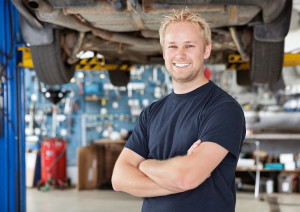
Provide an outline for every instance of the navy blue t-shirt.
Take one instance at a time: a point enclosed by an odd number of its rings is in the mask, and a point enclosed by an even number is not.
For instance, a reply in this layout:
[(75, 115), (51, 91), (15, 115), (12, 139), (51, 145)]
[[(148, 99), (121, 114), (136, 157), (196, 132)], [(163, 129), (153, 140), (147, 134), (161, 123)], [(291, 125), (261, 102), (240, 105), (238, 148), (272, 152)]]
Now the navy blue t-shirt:
[(130, 149), (146, 159), (151, 159), (164, 160), (181, 155), (186, 155), (188, 150), (194, 142), (199, 139), (203, 142), (208, 141), (217, 143), (229, 151), (227, 155), (224, 159), (204, 182), (196, 188), (185, 192), (164, 196), (148, 198), (144, 198), (142, 212), (192, 212), (196, 211), (207, 212), (233, 212), (235, 209), (236, 196), (235, 195), (235, 171), (239, 155), (245, 135), (245, 121), (243, 111), (238, 103), (228, 94), (210, 81), (208, 83), (186, 94), (175, 94), (174, 92), (162, 99), (153, 103), (142, 112), (132, 134), (125, 147)]

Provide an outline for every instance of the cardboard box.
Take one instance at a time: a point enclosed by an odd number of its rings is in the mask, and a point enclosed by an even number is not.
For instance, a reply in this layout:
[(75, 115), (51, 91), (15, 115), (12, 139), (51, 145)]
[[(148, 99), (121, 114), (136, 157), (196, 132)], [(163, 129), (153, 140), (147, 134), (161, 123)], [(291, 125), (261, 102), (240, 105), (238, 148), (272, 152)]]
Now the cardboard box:
[(30, 152), (26, 152), (25, 154), (26, 178), (26, 186), (27, 188), (31, 188), (34, 187), (35, 181), (36, 172), (37, 166), (37, 161), (39, 153), (38, 151), (34, 151)]
[(113, 170), (116, 161), (119, 155), (124, 148), (125, 142), (119, 142), (115, 143), (110, 140), (107, 142), (101, 142), (85, 147), (79, 147), (77, 150), (78, 177), (77, 189), (80, 190), (88, 189), (92, 189), (100, 187), (101, 185), (110, 184)]
[(105, 176), (105, 146), (103, 145), (98, 145), (97, 143), (97, 151), (98, 171), (98, 182), (97, 186), (99, 186), (103, 185), (107, 183), (107, 180)]
[(108, 139), (110, 138), (106, 138), (104, 139), (100, 139), (95, 141), (94, 144), (123, 144), (125, 145), (127, 141), (127, 140), (120, 139), (116, 140)]
[(97, 163), (98, 159), (97, 150), (97, 146), (95, 145), (90, 145), (92, 146), (84, 147), (79, 147), (77, 150), (77, 156), (78, 174), (77, 190), (91, 189), (95, 188), (97, 186), (98, 176)]
[(124, 147), (124, 144), (119, 143), (113, 144), (104, 144), (105, 147), (104, 168), (105, 179), (106, 183), (111, 182), (111, 179), (114, 166), (120, 154)]

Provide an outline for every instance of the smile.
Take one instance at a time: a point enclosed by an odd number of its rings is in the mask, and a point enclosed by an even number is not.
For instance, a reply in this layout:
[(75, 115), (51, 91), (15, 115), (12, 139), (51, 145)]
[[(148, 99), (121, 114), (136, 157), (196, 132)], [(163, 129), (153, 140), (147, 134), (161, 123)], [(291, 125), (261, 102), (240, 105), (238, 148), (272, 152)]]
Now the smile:
[(175, 66), (180, 68), (189, 66), (190, 64), (191, 63), (186, 63), (182, 64), (178, 63), (173, 63), (174, 66), (175, 64)]

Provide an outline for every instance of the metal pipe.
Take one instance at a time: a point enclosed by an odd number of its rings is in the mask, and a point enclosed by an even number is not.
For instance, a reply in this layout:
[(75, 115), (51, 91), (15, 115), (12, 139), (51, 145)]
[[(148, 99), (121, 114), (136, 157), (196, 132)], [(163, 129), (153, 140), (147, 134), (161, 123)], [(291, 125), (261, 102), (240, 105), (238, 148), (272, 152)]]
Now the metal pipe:
[(233, 40), (237, 47), (238, 51), (240, 54), (243, 61), (248, 62), (250, 61), (250, 58), (244, 50), (244, 48), (243, 48), (241, 40), (239, 38), (235, 27), (230, 27), (229, 29)]
[(72, 52), (71, 56), (68, 58), (67, 62), (70, 64), (74, 64), (77, 60), (77, 59), (76, 55), (80, 52), (81, 46), (83, 42), (84, 36), (85, 38), (85, 34), (84, 32), (80, 32), (77, 39), (73, 49)]
[(113, 33), (103, 30), (95, 28), (94, 27), (91, 31), (97, 36), (101, 37), (103, 39), (107, 40), (135, 46), (151, 47), (151, 48), (156, 47), (158, 51), (161, 48), (159, 43), (158, 40), (153, 39), (151, 40), (144, 39), (142, 38), (138, 38), (130, 36), (117, 33)]
[(18, 10), (18, 11), (27, 21), (32, 26), (38, 29), (43, 29), (43, 25), (34, 17), (32, 15), (24, 6), (21, 1), (22, 0), (11, 0), (11, 1)]
[(119, 33), (115, 33), (100, 29), (92, 26), (84, 19), (80, 16), (75, 15), (71, 15), (75, 21), (85, 27), (89, 28), (92, 32), (95, 35), (105, 40), (111, 41), (119, 43), (127, 44), (138, 47), (151, 48), (152, 51), (154, 49), (160, 52), (161, 48), (159, 41), (156, 39), (148, 39), (138, 38), (126, 35)]
[(29, 7), (35, 10), (36, 10), (46, 13), (50, 13), (54, 10), (53, 6), (49, 3), (43, 0), (29, 0), (27, 3)]
[(257, 151), (256, 158), (256, 172), (255, 187), (255, 193), (254, 195), (255, 199), (258, 199), (259, 195), (260, 179), (260, 166), (259, 168), (260, 157), (259, 153), (260, 147), (260, 143), (257, 139), (257, 141), (255, 141), (256, 151)]
[(36, 12), (36, 16), (37, 16), (39, 20), (57, 25), (62, 26), (67, 28), (76, 30), (81, 32), (85, 32), (90, 31), (90, 28), (80, 23), (79, 23), (73, 18), (69, 15), (64, 15), (62, 10), (60, 9), (52, 9), (54, 10), (50, 13), (46, 13), (41, 11), (37, 9)]
[(51, 134), (52, 138), (55, 138), (56, 136), (57, 120), (57, 105), (55, 104), (53, 104), (52, 109), (52, 127)]

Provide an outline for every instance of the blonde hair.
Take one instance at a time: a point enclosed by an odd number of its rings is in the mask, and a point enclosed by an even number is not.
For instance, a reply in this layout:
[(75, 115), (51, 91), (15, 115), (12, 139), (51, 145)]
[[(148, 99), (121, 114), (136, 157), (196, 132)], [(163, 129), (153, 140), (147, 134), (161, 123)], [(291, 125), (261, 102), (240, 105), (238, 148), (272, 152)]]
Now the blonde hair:
[(188, 22), (197, 24), (200, 28), (201, 33), (204, 44), (204, 46), (208, 45), (211, 41), (211, 31), (209, 26), (207, 23), (198, 13), (190, 11), (188, 8), (186, 8), (180, 11), (178, 11), (174, 10), (174, 13), (170, 15), (166, 16), (162, 19), (160, 29), (159, 28), (160, 42), (160, 43), (163, 48), (165, 33), (167, 28), (170, 24), (180, 22)]

